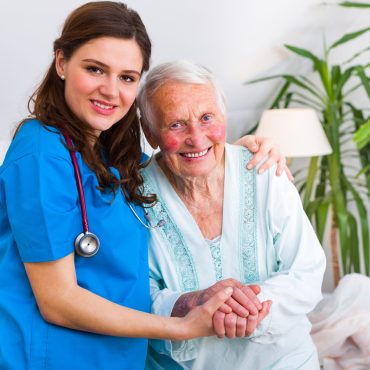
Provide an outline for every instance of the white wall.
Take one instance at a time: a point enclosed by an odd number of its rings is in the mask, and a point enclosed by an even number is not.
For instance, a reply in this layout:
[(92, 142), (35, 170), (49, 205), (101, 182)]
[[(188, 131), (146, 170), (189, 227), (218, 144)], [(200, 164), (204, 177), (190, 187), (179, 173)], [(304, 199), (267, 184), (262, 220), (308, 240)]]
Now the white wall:
[[(322, 50), (325, 33), (328, 45), (344, 33), (368, 26), (369, 12), (323, 5), (321, 0), (167, 0), (127, 0), (128, 5), (138, 11), (147, 27), (153, 43), (152, 65), (169, 60), (184, 58), (208, 66), (219, 78), (228, 98), (229, 122), (229, 140), (237, 138), (256, 122), (262, 112), (269, 104), (274, 94), (275, 83), (270, 82), (246, 86), (242, 84), (247, 80), (280, 72), (294, 71), (307, 73), (311, 66), (285, 50), (282, 45), (287, 43), (306, 48), (318, 53)], [(28, 98), (36, 87), (52, 58), (52, 42), (57, 36), (64, 20), (70, 11), (86, 1), (74, 0), (53, 1), (47, 0), (20, 0), (7, 2), (0, 12), (0, 73), (1, 89), (0, 110), (1, 114), (0, 147), (0, 164), (16, 123), (27, 114), (26, 105)], [(348, 48), (352, 47), (357, 50), (370, 44), (369, 34), (353, 44), (338, 51), (333, 57), (341, 59)]]
[[(141, 14), (153, 42), (152, 65), (173, 59), (184, 58), (206, 65), (218, 76), (228, 98), (230, 125), (230, 139), (234, 139), (246, 130), (248, 126), (254, 123), (273, 95), (273, 84), (269, 83), (248, 86), (242, 85), (245, 80), (280, 71), (309, 71), (310, 63), (304, 64), (281, 47), (285, 43), (295, 44), (318, 52), (322, 49), (323, 33), (327, 34), (330, 43), (345, 31), (357, 29), (367, 23), (366, 12), (321, 5), (321, 0), (201, 0), (155, 0), (128, 0), (128, 4)], [(0, 15), (0, 38), (1, 124), (0, 139), (8, 140), (16, 123), (27, 114), (26, 102), (42, 77), (52, 57), (52, 42), (57, 36), (68, 13), (85, 1), (75, 0), (52, 1), (42, 0), (21, 0), (7, 2), (7, 6), (2, 8)], [(369, 38), (361, 40), (365, 46), (369, 44)]]

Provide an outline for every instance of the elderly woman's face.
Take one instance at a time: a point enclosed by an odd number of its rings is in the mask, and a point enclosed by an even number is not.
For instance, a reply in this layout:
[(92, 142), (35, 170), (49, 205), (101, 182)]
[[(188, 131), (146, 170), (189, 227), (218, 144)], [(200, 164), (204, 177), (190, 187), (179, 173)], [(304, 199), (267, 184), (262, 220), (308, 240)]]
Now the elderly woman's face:
[(168, 82), (159, 88), (152, 98), (153, 113), (155, 117), (150, 135), (150, 143), (160, 147), (165, 165), (174, 173), (181, 176), (190, 177), (204, 176), (210, 173), (217, 165), (221, 164), (223, 159), (226, 130), (225, 118), (219, 110), (212, 85), (190, 84), (179, 82)]

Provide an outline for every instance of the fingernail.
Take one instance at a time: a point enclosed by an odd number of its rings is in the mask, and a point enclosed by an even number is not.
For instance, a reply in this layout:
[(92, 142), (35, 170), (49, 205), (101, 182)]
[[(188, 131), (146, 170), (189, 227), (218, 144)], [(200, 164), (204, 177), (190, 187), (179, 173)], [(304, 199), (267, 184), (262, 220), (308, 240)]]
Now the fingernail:
[(247, 166), (247, 170), (248, 168), (249, 170), (253, 168), (253, 165), (252, 164), (248, 164)]
[(262, 168), (261, 167), (258, 171), (259, 174), (262, 174), (265, 170)]
[(278, 169), (277, 174), (279, 177), (282, 173), (282, 171), (280, 170), (279, 171)]
[(241, 317), (246, 318), (248, 315), (249, 317), (249, 311), (245, 310), (243, 310), (242, 313), (243, 313)]
[(233, 292), (233, 288), (231, 287), (226, 287), (228, 288), (224, 288), (226, 289), (224, 290), (227, 295), (228, 293), (228, 295), (232, 293)]

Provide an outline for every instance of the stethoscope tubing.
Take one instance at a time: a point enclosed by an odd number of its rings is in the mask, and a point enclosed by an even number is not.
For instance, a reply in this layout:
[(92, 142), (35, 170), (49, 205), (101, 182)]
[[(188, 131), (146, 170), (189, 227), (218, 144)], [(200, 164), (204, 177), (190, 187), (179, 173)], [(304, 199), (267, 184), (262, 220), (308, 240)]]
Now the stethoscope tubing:
[[(89, 231), (88, 219), (87, 214), (84, 193), (82, 185), (81, 174), (77, 161), (76, 155), (73, 149), (73, 144), (71, 138), (65, 130), (60, 130), (67, 144), (74, 170), (76, 184), (79, 196), (83, 228), (83, 232), (76, 237), (75, 242), (75, 250), (77, 254), (83, 257), (92, 257), (97, 253), (100, 247), (100, 242), (97, 236)], [(150, 225), (147, 225), (143, 222), (128, 200), (125, 196), (128, 205), (131, 210), (140, 223), (147, 229), (155, 229), (164, 225), (166, 221), (161, 220), (154, 226), (151, 225), (149, 213), (145, 212), (145, 217)]]
[(88, 233), (89, 232), (89, 228), (87, 215), (86, 208), (86, 204), (83, 190), (82, 185), (81, 175), (77, 161), (77, 159), (75, 153), (72, 148), (73, 144), (71, 139), (67, 132), (63, 131), (62, 132), (62, 133), (64, 137), (69, 148), (70, 148), (69, 151), (73, 166), (75, 174), (77, 188), (79, 196), (82, 218), (83, 229), (84, 233)]

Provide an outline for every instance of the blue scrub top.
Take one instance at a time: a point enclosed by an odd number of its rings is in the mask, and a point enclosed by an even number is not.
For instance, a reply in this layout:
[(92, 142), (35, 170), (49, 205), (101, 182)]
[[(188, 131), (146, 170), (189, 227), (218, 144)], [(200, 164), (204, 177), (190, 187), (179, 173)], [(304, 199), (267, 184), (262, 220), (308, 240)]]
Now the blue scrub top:
[[(74, 251), (74, 238), (83, 231), (80, 207), (73, 168), (68, 150), (64, 147), (59, 132), (54, 128), (45, 129), (36, 119), (25, 124), (12, 142), (0, 171), (0, 369), (51, 369), (55, 370), (64, 369), (125, 369), (129, 370), (144, 369), (148, 340), (100, 335), (64, 328), (45, 322), (41, 316), (24, 269), (23, 262), (36, 262), (58, 260)], [(96, 176), (76, 153), (81, 173), (90, 230), (99, 237), (101, 244), (99, 252), (92, 259), (75, 255), (76, 274), (79, 285), (115, 303), (139, 310), (148, 312), (150, 308), (147, 252), (148, 232), (138, 221), (128, 206), (120, 191), (112, 201), (112, 193), (102, 193), (96, 189), (98, 182)], [(135, 207), (137, 213), (143, 218), (142, 207)], [(118, 175), (118, 170), (111, 170)]]

